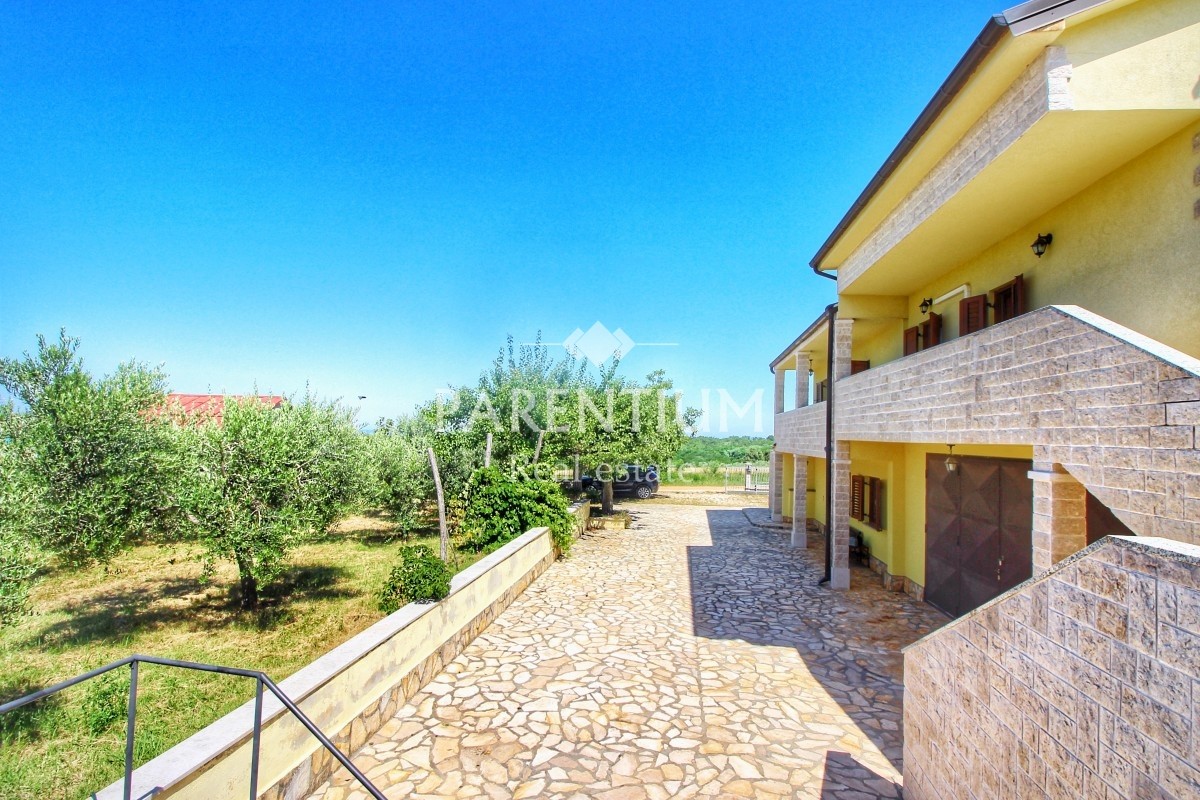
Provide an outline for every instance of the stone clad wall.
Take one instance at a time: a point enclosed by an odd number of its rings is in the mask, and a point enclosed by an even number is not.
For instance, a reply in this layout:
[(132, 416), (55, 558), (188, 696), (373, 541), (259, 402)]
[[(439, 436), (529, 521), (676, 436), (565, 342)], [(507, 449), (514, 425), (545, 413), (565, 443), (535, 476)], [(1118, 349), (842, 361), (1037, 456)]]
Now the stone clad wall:
[(777, 451), (809, 456), (824, 458), (826, 413), (826, 402), (802, 407), (774, 416), (774, 434)]
[(1051, 306), (838, 381), (836, 389), (836, 437), (840, 440), (1034, 445), (1034, 460), (1061, 464), (1138, 534), (1200, 544), (1200, 453), (1196, 431), (1200, 421), (1200, 361), (1074, 306)]
[(905, 797), (914, 800), (984, 798), (1193, 798), (1200, 793), (1200, 548), (1163, 539), (1109, 537), (1060, 563), (1043, 577), (1026, 583), (905, 649), (904, 757)]

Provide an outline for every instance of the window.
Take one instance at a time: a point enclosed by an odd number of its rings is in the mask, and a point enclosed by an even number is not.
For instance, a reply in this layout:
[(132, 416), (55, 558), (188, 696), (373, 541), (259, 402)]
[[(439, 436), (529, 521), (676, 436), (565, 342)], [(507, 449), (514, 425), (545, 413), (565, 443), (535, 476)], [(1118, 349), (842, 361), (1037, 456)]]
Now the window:
[(884, 482), (881, 478), (859, 475), (852, 475), (850, 487), (850, 518), (863, 522), (877, 530), (884, 530)]
[(987, 327), (987, 315), (988, 303), (986, 294), (965, 298), (959, 302), (959, 336), (966, 335)]
[(920, 331), (918, 326), (914, 326), (904, 330), (903, 350), (903, 354), (907, 356), (918, 352), (919, 348)]
[(920, 329), (921, 349), (927, 349), (940, 343), (941, 327), (942, 319), (940, 315), (930, 312), (926, 320), (918, 326)]
[(993, 315), (995, 323), (1003, 322), (1025, 313), (1025, 292), (1023, 275), (1017, 275), (1013, 280), (993, 290)]
[(850, 516), (854, 519), (862, 521), (864, 518), (864, 478), (860, 475), (852, 475), (851, 480), (850, 507)]
[(929, 313), (928, 318), (923, 322), (904, 331), (904, 356), (910, 355), (921, 350), (927, 349), (940, 343), (942, 317), (935, 313)]
[(882, 479), (871, 477), (867, 479), (866, 522), (875, 529), (880, 530), (884, 529), (884, 500), (883, 489), (884, 483)]

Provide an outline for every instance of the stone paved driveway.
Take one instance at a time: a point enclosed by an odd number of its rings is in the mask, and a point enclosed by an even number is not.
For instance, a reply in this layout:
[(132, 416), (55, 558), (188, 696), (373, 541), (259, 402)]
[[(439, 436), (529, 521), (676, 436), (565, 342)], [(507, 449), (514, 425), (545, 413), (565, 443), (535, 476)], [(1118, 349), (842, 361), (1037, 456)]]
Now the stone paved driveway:
[[(928, 607), (882, 589), (867, 571), (855, 572), (855, 591), (841, 595), (815, 585), (822, 571), (821, 551), (791, 551), (784, 531), (760, 524), (766, 516), (759, 510), (642, 504), (632, 507), (636, 524), (627, 531), (591, 532), (577, 544), (571, 557), (554, 565), (485, 632), (354, 755), (355, 763), (390, 797), (572, 798), (777, 797), (867, 798), (900, 796), (900, 648), (946, 620)], [(311, 796), (316, 800), (347, 800), (365, 796), (343, 771)]]

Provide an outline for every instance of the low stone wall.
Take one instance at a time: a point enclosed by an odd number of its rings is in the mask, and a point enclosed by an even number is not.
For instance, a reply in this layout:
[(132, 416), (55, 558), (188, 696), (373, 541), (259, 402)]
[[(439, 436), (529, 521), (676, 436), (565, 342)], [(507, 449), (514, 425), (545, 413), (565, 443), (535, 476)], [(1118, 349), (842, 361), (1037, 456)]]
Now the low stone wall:
[[(281, 688), (344, 753), (352, 754), (413, 695), (448, 664), (552, 563), (558, 554), (547, 528), (531, 530), (453, 577), (450, 596), (433, 604), (408, 604), (279, 683)], [(135, 771), (132, 796), (200, 800), (248, 797), (253, 710), (252, 700)], [(259, 776), (260, 796), (271, 800), (301, 797), (332, 775), (337, 762), (268, 692), (264, 700)], [(591, 506), (586, 501), (572, 507), (578, 534), (585, 530)], [(123, 795), (119, 781), (96, 794), (97, 800), (115, 800)]]
[(1027, 582), (910, 646), (904, 652), (904, 794), (909, 800), (1010, 797), (1029, 798), (1179, 798), (1200, 796), (1200, 552), (1200, 547), (1160, 538), (1108, 537), (1059, 563), (1043, 576)]

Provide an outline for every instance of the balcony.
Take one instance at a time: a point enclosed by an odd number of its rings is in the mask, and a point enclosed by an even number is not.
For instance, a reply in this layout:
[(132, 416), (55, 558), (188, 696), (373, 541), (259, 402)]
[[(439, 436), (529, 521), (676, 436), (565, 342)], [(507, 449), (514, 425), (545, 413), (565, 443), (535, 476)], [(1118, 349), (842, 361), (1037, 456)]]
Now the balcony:
[[(1200, 543), (1200, 503), (1186, 501), (1200, 484), (1200, 458), (1193, 426), (1200, 424), (1200, 361), (1076, 306), (1049, 306), (837, 381), (835, 431), (838, 440), (1033, 445), (1036, 458), (1059, 462), (1138, 533)], [(808, 441), (810, 426), (793, 425), (792, 438)]]
[(824, 457), (825, 452), (826, 402), (820, 402), (775, 415), (774, 430), (777, 451), (817, 457)]

